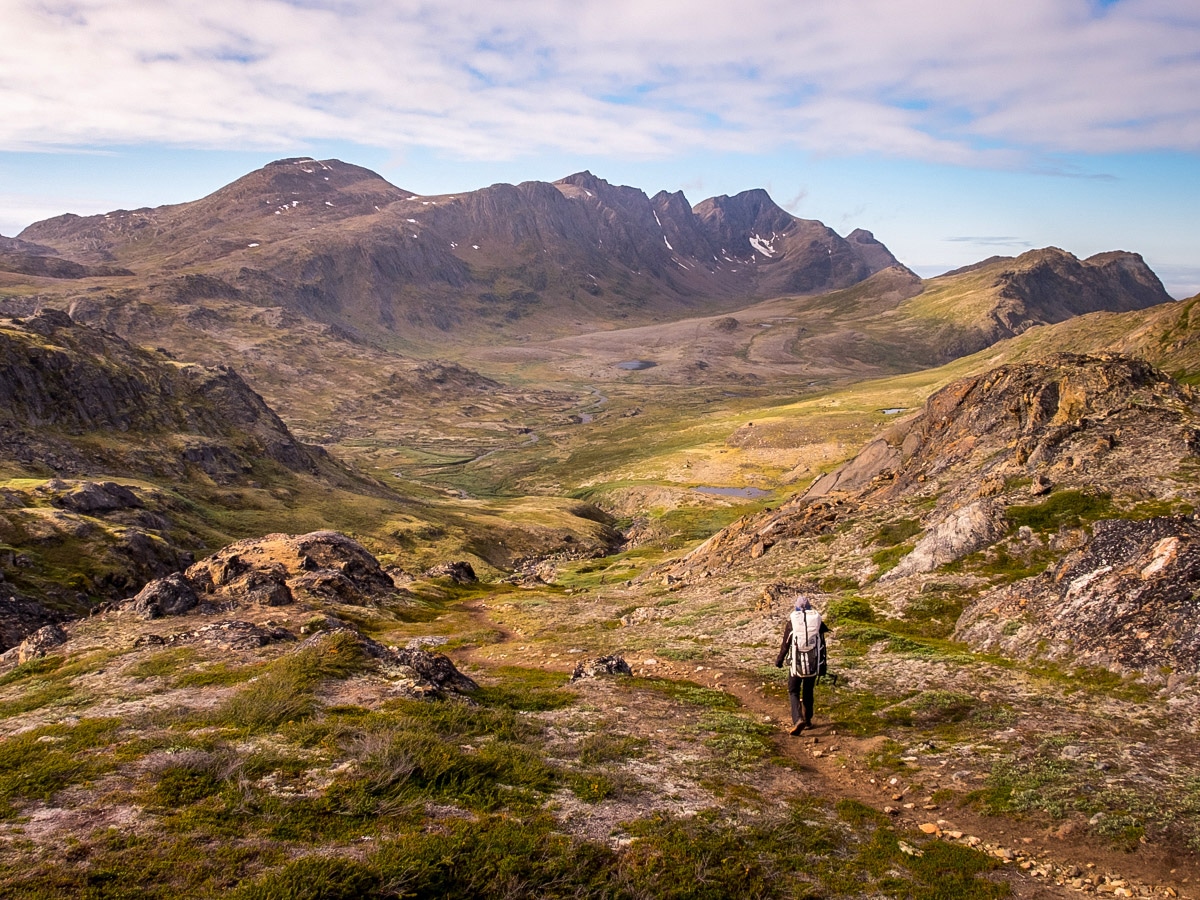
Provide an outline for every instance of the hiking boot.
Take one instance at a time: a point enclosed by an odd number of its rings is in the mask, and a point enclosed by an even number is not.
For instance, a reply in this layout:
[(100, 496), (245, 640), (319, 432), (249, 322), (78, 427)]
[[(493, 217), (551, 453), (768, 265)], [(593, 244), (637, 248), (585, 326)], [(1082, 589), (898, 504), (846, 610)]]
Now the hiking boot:
[(794, 736), (799, 734), (803, 731), (806, 726), (806, 723), (802, 721), (797, 721), (790, 730), (790, 734)]

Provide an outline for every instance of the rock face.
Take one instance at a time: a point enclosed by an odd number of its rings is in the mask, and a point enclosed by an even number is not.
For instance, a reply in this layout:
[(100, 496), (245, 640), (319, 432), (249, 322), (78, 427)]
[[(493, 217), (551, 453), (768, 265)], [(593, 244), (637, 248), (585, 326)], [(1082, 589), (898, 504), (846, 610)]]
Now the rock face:
[(953, 512), (926, 533), (907, 556), (894, 568), (883, 575), (885, 581), (932, 570), (991, 544), (1004, 533), (1003, 514), (996, 504), (985, 501), (977, 501)]
[(1121, 671), (1139, 671), (1158, 678), (1165, 667), (1180, 675), (1200, 673), (1200, 529), (1193, 517), (1166, 517), (1140, 521), (1110, 520), (1097, 522), (1087, 543), (1042, 574), (985, 594), (962, 614), (955, 635), (978, 649), (999, 650), (1016, 657), (1064, 659)]
[(299, 536), (276, 534), (236, 542), (190, 567), (186, 572), (150, 582), (138, 595), (122, 604), (123, 611), (146, 618), (184, 614), (200, 606), (230, 605), (255, 607), (288, 605), (300, 599), (361, 606), (394, 601), (399, 591), (371, 554), (357, 542), (337, 532), (321, 531)]

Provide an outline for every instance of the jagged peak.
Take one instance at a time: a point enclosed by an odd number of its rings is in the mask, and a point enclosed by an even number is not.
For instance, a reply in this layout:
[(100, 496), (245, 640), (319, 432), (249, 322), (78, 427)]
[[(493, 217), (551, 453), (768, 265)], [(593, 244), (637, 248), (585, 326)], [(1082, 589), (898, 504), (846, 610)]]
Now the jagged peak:
[(583, 171), (569, 175), (555, 182), (555, 184), (570, 185), (598, 192), (606, 188), (611, 187), (610, 183), (603, 179), (596, 176), (588, 170)]

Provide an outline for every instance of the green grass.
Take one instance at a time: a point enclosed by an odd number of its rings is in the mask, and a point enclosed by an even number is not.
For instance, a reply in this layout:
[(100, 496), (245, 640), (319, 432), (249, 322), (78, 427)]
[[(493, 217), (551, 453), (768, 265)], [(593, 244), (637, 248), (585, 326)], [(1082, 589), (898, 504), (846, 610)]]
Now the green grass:
[(87, 781), (116, 767), (117, 763), (113, 754), (106, 752), (122, 724), (115, 719), (83, 719), (74, 725), (53, 725), (40, 727), (5, 739), (0, 745), (0, 818), (14, 815), (13, 800), (46, 800), (65, 787)]
[(124, 674), (137, 679), (144, 679), (160, 677), (167, 677), (173, 675), (181, 669), (196, 660), (197, 654), (193, 648), (179, 647), (161, 651), (139, 661), (133, 665), (126, 668)]
[(1073, 528), (1114, 515), (1115, 509), (1109, 495), (1103, 493), (1069, 489), (1054, 492), (1046, 500), (1034, 505), (1015, 505), (1008, 507), (1005, 514), (1013, 531), (1023, 526), (1029, 526), (1034, 532), (1047, 533), (1065, 527)]
[(19, 696), (11, 700), (0, 702), (0, 720), (47, 707), (73, 696), (75, 692), (71, 684), (66, 681), (54, 681), (47, 683), (35, 683)]
[(891, 547), (904, 542), (920, 533), (922, 529), (919, 520), (908, 518), (888, 523), (880, 527), (871, 537), (870, 541), (883, 547)]
[(877, 551), (871, 555), (871, 560), (879, 568), (874, 577), (878, 578), (893, 568), (914, 549), (915, 545), (911, 543), (904, 543)]
[(48, 655), (44, 657), (31, 659), (17, 666), (0, 676), (0, 687), (54, 672), (64, 664), (66, 660), (62, 655)]
[(318, 706), (314, 690), (325, 680), (346, 678), (370, 668), (371, 662), (353, 635), (345, 631), (324, 636), (322, 640), (288, 653), (266, 665), (258, 676), (226, 701), (208, 716), (208, 722), (213, 725), (234, 728), (251, 733), (273, 730), (289, 722), (299, 721), (312, 716)]
[(832, 626), (848, 622), (870, 623), (875, 621), (876, 617), (874, 610), (869, 602), (861, 597), (853, 596), (833, 598), (829, 603), (826, 612), (826, 618)]

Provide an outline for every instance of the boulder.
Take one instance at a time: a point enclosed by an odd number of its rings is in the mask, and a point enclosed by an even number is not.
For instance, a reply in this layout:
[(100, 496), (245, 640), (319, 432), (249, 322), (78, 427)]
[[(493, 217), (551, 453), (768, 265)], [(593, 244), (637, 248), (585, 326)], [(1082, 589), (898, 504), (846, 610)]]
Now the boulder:
[(15, 648), (4, 654), (3, 658), (21, 664), (45, 656), (47, 652), (65, 643), (69, 637), (60, 625), (52, 623), (41, 628), (26, 638)]
[(609, 655), (588, 661), (580, 661), (576, 666), (571, 676), (571, 682), (584, 678), (590, 678), (605, 675), (623, 675), (632, 676), (632, 670), (623, 657), (616, 655)]
[(53, 501), (58, 506), (76, 512), (90, 515), (119, 510), (140, 508), (143, 504), (130, 489), (114, 482), (95, 482), (85, 481), (77, 484), (66, 492), (55, 497)]
[(448, 578), (459, 584), (472, 584), (478, 581), (476, 574), (470, 564), (464, 561), (456, 561), (443, 563), (435, 566), (424, 572), (422, 577), (429, 579), (442, 578)]
[(192, 586), (181, 573), (176, 573), (150, 582), (139, 593), (124, 604), (123, 609), (148, 620), (156, 619), (162, 617), (182, 615), (195, 608), (199, 603), (199, 598)]

